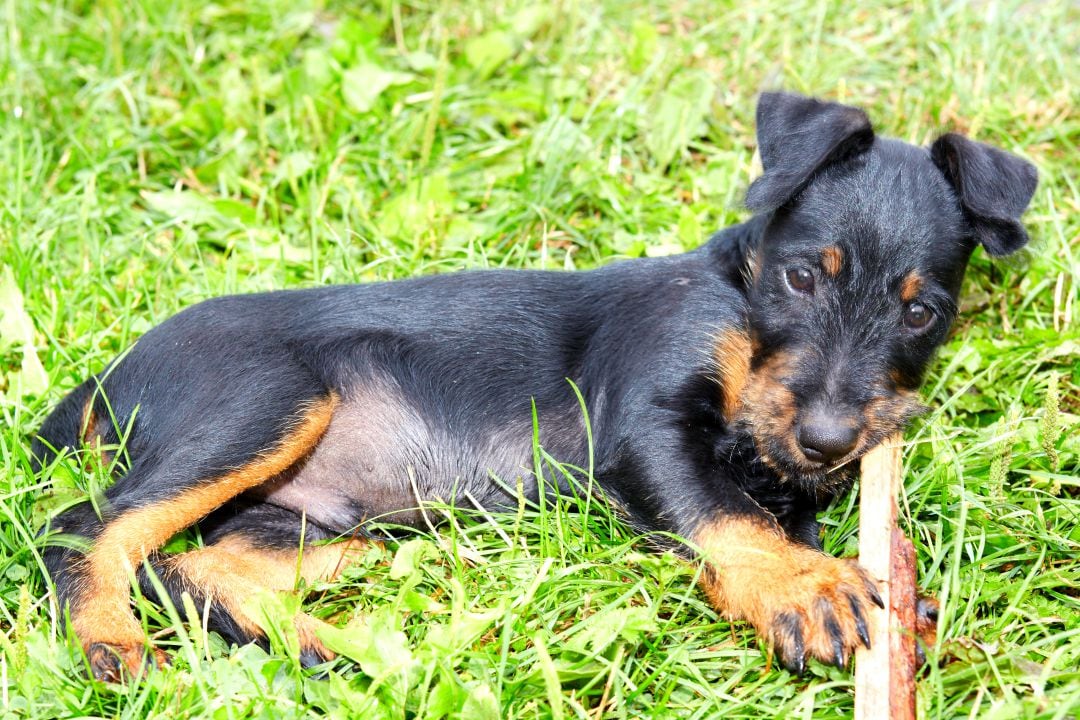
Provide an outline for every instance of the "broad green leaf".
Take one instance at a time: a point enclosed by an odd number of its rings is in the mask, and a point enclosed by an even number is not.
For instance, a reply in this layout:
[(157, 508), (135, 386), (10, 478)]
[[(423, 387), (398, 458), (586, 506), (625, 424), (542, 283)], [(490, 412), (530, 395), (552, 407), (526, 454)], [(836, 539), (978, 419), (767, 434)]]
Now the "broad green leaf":
[(284, 181), (294, 182), (307, 174), (314, 166), (314, 155), (308, 151), (296, 151), (285, 154), (280, 160), (275, 173), (274, 184), (276, 185)]
[(466, 62), (482, 76), (486, 77), (496, 70), (499, 66), (511, 58), (514, 52), (514, 42), (509, 34), (501, 30), (495, 30), (471, 39), (466, 43), (464, 51)]
[(530, 161), (544, 163), (564, 163), (570, 165), (577, 165), (576, 158), (590, 152), (593, 146), (592, 141), (576, 122), (564, 116), (554, 116), (540, 124), (533, 133), (528, 156)]
[(438, 58), (434, 55), (428, 52), (421, 50), (408, 53), (404, 57), (406, 64), (414, 71), (420, 73), (426, 73), (434, 70), (438, 64)]
[(646, 257), (663, 257), (680, 254), (686, 250), (681, 243), (668, 236), (655, 242), (650, 242), (646, 244), (644, 249)]
[(222, 118), (227, 126), (233, 129), (245, 127), (252, 117), (254, 108), (252, 92), (252, 84), (250, 78), (245, 76), (240, 67), (236, 65), (230, 65), (225, 69), (220, 78), (218, 95), (221, 100), (221, 106)]
[(235, 220), (245, 225), (250, 225), (256, 223), (258, 219), (258, 215), (254, 207), (248, 203), (236, 200), (225, 198), (212, 201), (212, 208), (222, 216), (228, 218)]
[(386, 70), (372, 63), (363, 63), (345, 71), (342, 76), (342, 94), (347, 105), (352, 109), (358, 112), (365, 113), (371, 110), (382, 93), (391, 86), (408, 83), (414, 79), (414, 74)]
[(16, 348), (21, 355), (20, 369), (6, 374), (7, 392), (0, 392), (0, 400), (6, 397), (17, 398), (27, 395), (36, 395), (44, 392), (48, 385), (48, 376), (38, 356), (34, 338), (35, 332), (34, 322), (25, 308), (23, 295), (14, 278), (11, 268), (6, 265), (0, 278), (0, 353), (10, 348)]
[(468, 699), (468, 692), (451, 672), (441, 669), (440, 678), (428, 695), (426, 701), (426, 712), (422, 717), (426, 720), (436, 720), (446, 717), (460, 717), (459, 712)]
[(509, 23), (515, 34), (521, 37), (531, 37), (542, 27), (551, 21), (555, 11), (551, 6), (540, 3), (527, 5), (513, 15)]
[(696, 215), (689, 207), (685, 205), (681, 207), (679, 220), (677, 226), (677, 234), (682, 246), (682, 250), (689, 250), (700, 244), (703, 240), (704, 231), (701, 224)]
[(631, 40), (628, 51), (628, 59), (631, 70), (637, 73), (641, 72), (652, 62), (656, 55), (659, 47), (659, 34), (653, 22), (638, 19), (633, 22)]
[(304, 683), (305, 699), (328, 713), (330, 718), (345, 720), (356, 718), (382, 718), (388, 716), (379, 705), (377, 699), (354, 687), (337, 673), (332, 672), (323, 680)]
[(371, 644), (367, 652), (357, 659), (365, 673), (373, 677), (378, 677), (386, 674), (407, 671), (414, 660), (406, 634), (397, 628), (397, 615), (389, 610), (372, 614), (370, 621), (370, 634)]
[(338, 61), (344, 64), (353, 65), (358, 60), (376, 58), (381, 33), (389, 21), (389, 13), (364, 12), (367, 5), (377, 6), (377, 2), (354, 6), (354, 11), (336, 23), (334, 38), (330, 48), (331, 55)]
[(313, 89), (325, 88), (333, 80), (334, 74), (333, 60), (329, 52), (321, 48), (311, 48), (304, 51), (302, 58), (302, 67), (305, 78)]
[(652, 611), (647, 607), (633, 606), (615, 608), (601, 612), (587, 619), (583, 630), (575, 634), (567, 644), (568, 648), (584, 653), (600, 654), (617, 641), (638, 643), (644, 634), (654, 632), (656, 627)]
[(142, 191), (141, 196), (148, 208), (177, 221), (193, 225), (209, 223), (220, 220), (222, 216), (214, 206), (213, 202), (196, 191), (184, 191), (168, 190), (159, 192), (149, 191)]
[(714, 93), (713, 79), (703, 71), (694, 69), (680, 71), (655, 100), (651, 119), (646, 136), (646, 145), (660, 167), (668, 166), (677, 154), (685, 149), (689, 142), (702, 133)]
[(461, 709), (460, 718), (471, 720), (499, 720), (502, 716), (501, 710), (498, 700), (489, 686), (485, 684), (479, 684), (470, 689), (469, 695)]
[(461, 651), (469, 646), (492, 626), (504, 613), (502, 607), (484, 612), (455, 612), (449, 623), (441, 623), (431, 627), (424, 639), (424, 646), (433, 649), (438, 655), (450, 655)]
[(403, 705), (411, 687), (416, 663), (406, 635), (398, 628), (399, 618), (393, 608), (385, 607), (368, 616), (360, 617), (341, 629), (327, 625), (317, 629), (318, 638), (330, 649), (356, 662), (364, 674), (371, 678), (383, 692), (382, 697), (396, 707)]
[(453, 197), (451, 193), (447, 173), (437, 173), (410, 180), (402, 192), (388, 201), (384, 206), (376, 221), (377, 226), (386, 236), (410, 239), (429, 230), (437, 223), (450, 214), (453, 208)]
[(420, 564), (431, 548), (431, 543), (421, 538), (416, 538), (402, 543), (394, 555), (389, 574), (391, 579), (398, 580), (407, 577), (420, 569)]

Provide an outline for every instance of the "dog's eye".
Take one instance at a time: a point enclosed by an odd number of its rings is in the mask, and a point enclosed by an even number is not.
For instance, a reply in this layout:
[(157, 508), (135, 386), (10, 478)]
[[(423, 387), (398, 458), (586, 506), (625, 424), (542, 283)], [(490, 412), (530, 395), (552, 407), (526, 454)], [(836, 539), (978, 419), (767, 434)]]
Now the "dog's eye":
[(911, 302), (905, 307), (903, 319), (905, 325), (912, 329), (922, 329), (928, 326), (934, 317), (932, 311), (925, 305), (919, 302)]
[(813, 294), (815, 282), (813, 274), (806, 267), (792, 267), (787, 270), (785, 275), (788, 286), (794, 291), (805, 294)]

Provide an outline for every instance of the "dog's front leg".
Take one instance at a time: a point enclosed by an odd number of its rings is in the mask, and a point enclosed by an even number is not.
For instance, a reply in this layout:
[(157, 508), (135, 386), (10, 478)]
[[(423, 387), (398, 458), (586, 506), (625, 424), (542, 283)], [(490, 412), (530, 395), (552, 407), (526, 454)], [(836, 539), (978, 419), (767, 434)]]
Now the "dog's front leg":
[(808, 657), (844, 667), (858, 645), (868, 643), (867, 621), (871, 604), (882, 604), (874, 582), (854, 560), (834, 558), (786, 534), (776, 517), (754, 500), (724, 472), (723, 464), (711, 450), (711, 439), (673, 423), (658, 421), (653, 416), (627, 425), (637, 432), (623, 439), (598, 475), (601, 485), (613, 492), (638, 527), (669, 532), (689, 540), (706, 564), (701, 583), (712, 604), (725, 616), (750, 622), (774, 648), (784, 666), (794, 672), (803, 673)]
[(692, 537), (707, 564), (702, 580), (703, 589), (715, 607), (730, 618), (747, 620), (771, 643), (784, 666), (793, 672), (803, 673), (808, 656), (844, 668), (859, 643), (869, 645), (867, 622), (869, 603), (882, 604), (874, 582), (854, 560), (835, 558), (793, 541), (770, 518), (720, 512), (699, 524)]

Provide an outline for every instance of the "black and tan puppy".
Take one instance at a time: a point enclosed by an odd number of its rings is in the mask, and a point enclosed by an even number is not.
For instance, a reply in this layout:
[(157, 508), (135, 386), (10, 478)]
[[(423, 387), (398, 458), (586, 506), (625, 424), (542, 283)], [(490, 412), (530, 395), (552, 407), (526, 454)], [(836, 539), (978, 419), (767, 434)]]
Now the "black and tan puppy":
[[(256, 587), (291, 590), (298, 565), (305, 580), (332, 577), (357, 549), (356, 541), (328, 545), (319, 541), (354, 536), (371, 519), (418, 525), (423, 501), (463, 498), (490, 507), (516, 502), (504, 489), (522, 476), (527, 496), (538, 497), (532, 466), (530, 402), (538, 408), (541, 442), (555, 458), (586, 467), (586, 433), (570, 379), (582, 390), (593, 425), (597, 481), (641, 529), (666, 531), (690, 539), (708, 563), (703, 589), (720, 612), (749, 621), (774, 644), (785, 666), (800, 671), (808, 656), (842, 666), (866, 636), (867, 604), (878, 601), (874, 583), (855, 562), (822, 554), (815, 510), (852, 481), (854, 460), (904, 424), (917, 409), (915, 394), (932, 353), (946, 338), (969, 256), (980, 243), (992, 256), (1014, 252), (1028, 241), (1019, 219), (1034, 191), (1037, 173), (1027, 161), (956, 135), (945, 135), (927, 149), (875, 136), (862, 110), (785, 94), (765, 94), (758, 107), (758, 135), (764, 173), (750, 188), (746, 204), (758, 214), (684, 256), (621, 262), (590, 272), (473, 272), (395, 282), (220, 298), (194, 305), (147, 333), (128, 353), (68, 395), (43, 425), (33, 453), (45, 463), (61, 448), (116, 446), (125, 431), (128, 466), (96, 504), (86, 502), (55, 517), (49, 532), (85, 538), (82, 552), (68, 538), (47, 547), (46, 561), (96, 677), (112, 679), (140, 669), (146, 656), (144, 633), (131, 611), (129, 578), (152, 568), (175, 600), (185, 591), (209, 607), (211, 625), (239, 643), (262, 638), (242, 602)], [(206, 547), (173, 556), (158, 552), (171, 535), (198, 523)], [(308, 662), (328, 657), (306, 615), (296, 618)], [(296, 557), (305, 526), (303, 558)]]

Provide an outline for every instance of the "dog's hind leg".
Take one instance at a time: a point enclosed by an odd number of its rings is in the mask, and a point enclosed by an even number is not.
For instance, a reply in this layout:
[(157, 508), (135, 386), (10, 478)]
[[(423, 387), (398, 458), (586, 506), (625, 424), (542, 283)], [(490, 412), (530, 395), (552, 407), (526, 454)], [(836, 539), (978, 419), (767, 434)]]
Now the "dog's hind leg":
[[(312, 450), (328, 427), (337, 403), (337, 395), (313, 389), (258, 406), (218, 405), (216, 415), (191, 416), (190, 421), (173, 428), (148, 426), (142, 433), (153, 436), (136, 456), (128, 473), (106, 492), (101, 518), (87, 502), (56, 517), (52, 529), (84, 537), (89, 544), (86, 554), (54, 544), (46, 549), (45, 560), (56, 583), (61, 608), (67, 606), (73, 628), (86, 652), (92, 674), (99, 679), (119, 681), (125, 669), (135, 675), (142, 670), (146, 651), (143, 632), (130, 607), (130, 583), (142, 563), (174, 534), (187, 528), (229, 500), (288, 469)], [(178, 437), (168, 437), (168, 429), (184, 430)], [(161, 408), (149, 407), (148, 415)], [(170, 417), (180, 413), (173, 407)]]
[[(290, 511), (267, 504), (260, 504), (243, 509), (224, 521), (205, 524), (206, 547), (170, 556), (154, 555), (150, 563), (160, 584), (176, 607), (182, 608), (186, 592), (199, 612), (206, 613), (209, 626), (237, 644), (256, 642), (265, 646), (266, 636), (259, 615), (259, 596), (264, 592), (304, 592), (315, 582), (333, 580), (347, 567), (364, 555), (371, 541), (359, 537), (335, 544), (314, 544), (334, 536), (320, 528), (305, 524), (300, 516)], [(303, 666), (311, 666), (332, 658), (333, 654), (315, 636), (321, 621), (300, 612), (293, 619), (299, 642), (300, 659)], [(158, 591), (144, 567), (140, 572), (140, 585), (149, 597), (157, 597)], [(300, 542), (301, 529), (305, 530), (303, 546)], [(225, 507), (220, 514), (226, 514), (231, 508)]]

